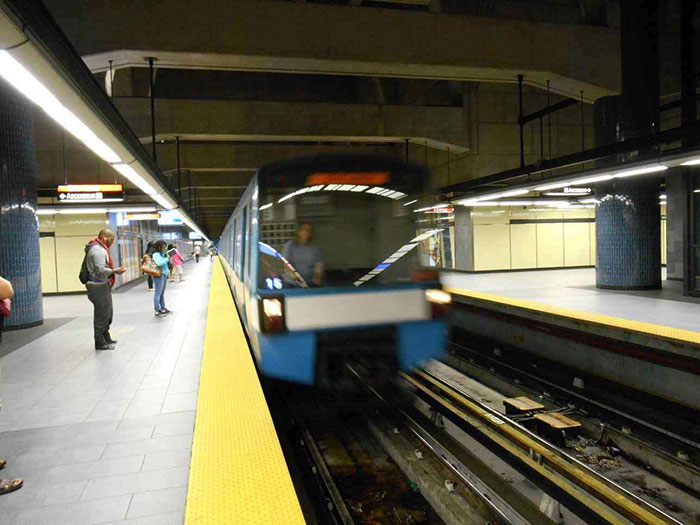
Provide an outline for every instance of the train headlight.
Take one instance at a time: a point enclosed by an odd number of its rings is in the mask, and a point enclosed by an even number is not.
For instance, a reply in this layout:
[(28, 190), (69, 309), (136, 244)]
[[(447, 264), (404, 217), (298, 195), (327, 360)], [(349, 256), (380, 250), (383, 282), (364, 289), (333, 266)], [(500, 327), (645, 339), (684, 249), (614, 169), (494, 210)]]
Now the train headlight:
[(285, 331), (284, 301), (282, 297), (276, 298), (261, 298), (259, 302), (260, 312), (261, 330), (266, 333), (273, 333)]
[(431, 307), (432, 316), (434, 319), (444, 317), (446, 314), (452, 302), (451, 294), (441, 289), (427, 289), (425, 292), (425, 296)]

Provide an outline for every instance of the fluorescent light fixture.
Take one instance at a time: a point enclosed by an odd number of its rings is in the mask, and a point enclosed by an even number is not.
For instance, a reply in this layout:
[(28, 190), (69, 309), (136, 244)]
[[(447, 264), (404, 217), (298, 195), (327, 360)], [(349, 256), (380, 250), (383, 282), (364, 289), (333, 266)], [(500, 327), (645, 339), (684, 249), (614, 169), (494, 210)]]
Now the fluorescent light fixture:
[(665, 200), (667, 197), (667, 195), (665, 194), (660, 194), (659, 198), (662, 200)]
[(408, 202), (403, 205), (404, 206), (408, 206), (417, 202), (418, 202), (418, 199), (414, 199), (414, 200)]
[(536, 187), (534, 191), (545, 191), (554, 189), (558, 189), (566, 187), (572, 184), (572, 181), (564, 181), (562, 182), (554, 183)]
[(37, 215), (52, 215), (57, 213), (57, 210), (53, 209), (44, 208), (40, 208), (36, 211)]
[(63, 214), (67, 215), (72, 214), (98, 214), (107, 213), (107, 208), (78, 208), (73, 210), (67, 209), (62, 209), (57, 211), (58, 214)]
[(668, 166), (657, 165), (650, 166), (635, 168), (614, 173), (614, 178), (620, 178), (651, 173), (663, 171), (668, 169)]
[(263, 205), (259, 207), (259, 210), (262, 211), (269, 208), (273, 206), (273, 203), (270, 203)]
[(156, 189), (155, 189), (142, 178), (129, 164), (121, 163), (116, 163), (111, 166), (128, 180), (134, 184), (145, 193), (149, 195), (153, 195), (158, 193)]
[(0, 75), (25, 96), (44, 110), (49, 116), (70, 133), (82, 142), (91, 150), (106, 162), (111, 163), (121, 162), (120, 157), (103, 142), (81, 121), (69, 110), (36, 78), (6, 51), (0, 49)]
[(169, 210), (173, 209), (177, 206), (169, 201), (166, 195), (161, 194), (157, 194), (155, 195), (151, 195), (152, 199), (154, 200), (164, 208)]
[(499, 201), (492, 204), (496, 204), (499, 206), (525, 206), (532, 205), (536, 204), (536, 202), (531, 200), (525, 200), (521, 201)]
[(370, 186), (362, 185), (357, 185), (350, 191), (355, 192), (362, 192), (368, 189), (369, 187)]
[(594, 176), (576, 180), (571, 184), (578, 185), (591, 183), (605, 181), (609, 180), (613, 178), (613, 176), (608, 174)]
[(587, 198), (585, 199), (580, 199), (578, 202), (585, 204), (595, 203), (597, 199), (593, 198)]
[(488, 195), (482, 197), (478, 197), (474, 199), (477, 201), (484, 201), (495, 200), (500, 198), (504, 195), (500, 193), (496, 194)]
[(107, 211), (116, 213), (121, 212), (152, 212), (156, 211), (156, 206), (143, 206), (141, 207), (118, 207), (108, 208)]
[(692, 159), (681, 163), (681, 166), (692, 166), (699, 165), (700, 163), (700, 158), (695, 158), (697, 159)]
[(501, 194), (501, 197), (506, 197), (517, 196), (526, 194), (530, 192), (530, 190), (524, 189), (515, 189), (517, 190), (513, 190), (505, 192)]
[(700, 189), (696, 189), (695, 191), (694, 189), (694, 193), (700, 193)]

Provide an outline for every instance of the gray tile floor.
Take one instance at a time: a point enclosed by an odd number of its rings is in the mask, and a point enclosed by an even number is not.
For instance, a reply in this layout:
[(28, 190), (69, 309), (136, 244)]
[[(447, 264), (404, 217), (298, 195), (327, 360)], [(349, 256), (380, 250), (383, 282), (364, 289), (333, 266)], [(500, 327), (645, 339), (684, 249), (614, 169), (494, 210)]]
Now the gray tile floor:
[(529, 300), (550, 305), (570, 308), (620, 318), (645, 322), (700, 332), (700, 299), (682, 296), (682, 283), (665, 280), (665, 268), (662, 272), (663, 289), (658, 291), (616, 291), (600, 290), (595, 288), (595, 269), (560, 269), (555, 270), (470, 274), (455, 272), (443, 272), (442, 279), (444, 284), (513, 298)]
[(0, 414), (0, 456), (9, 462), (1, 477), (23, 477), (26, 485), (17, 492), (0, 497), (0, 524), (181, 524), (183, 519), (212, 263), (206, 257), (199, 263), (185, 264), (185, 283), (169, 283), (166, 289), (166, 305), (175, 312), (166, 318), (154, 318), (151, 294), (143, 283), (125, 293), (114, 293), (115, 318), (111, 335), (120, 342), (114, 351), (95, 352), (92, 339), (92, 307), (85, 296), (57, 296), (44, 298), (45, 318), (76, 318), (34, 339), (1, 359), (0, 397), (4, 405)]

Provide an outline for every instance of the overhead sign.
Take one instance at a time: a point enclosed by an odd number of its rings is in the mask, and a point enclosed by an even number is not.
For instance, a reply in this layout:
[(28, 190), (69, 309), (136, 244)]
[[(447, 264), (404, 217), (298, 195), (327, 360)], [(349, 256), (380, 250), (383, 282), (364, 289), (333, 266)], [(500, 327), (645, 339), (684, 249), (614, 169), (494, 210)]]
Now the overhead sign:
[(120, 184), (88, 184), (84, 185), (70, 184), (65, 185), (59, 185), (57, 188), (57, 197), (60, 203), (89, 202), (116, 202), (123, 201), (123, 186)]
[(126, 213), (125, 219), (129, 221), (136, 220), (159, 220), (159, 213)]
[(198, 240), (202, 239), (202, 237), (199, 233), (195, 232), (189, 232), (189, 239), (192, 240)]
[(390, 178), (388, 172), (315, 172), (308, 176), (306, 182), (306, 186), (333, 184), (345, 184), (362, 185), (377, 186), (388, 182)]
[(158, 224), (163, 226), (167, 226), (180, 225), (184, 224), (182, 217), (178, 211), (174, 210), (167, 210), (159, 212)]
[(591, 188), (579, 187), (566, 187), (562, 190), (567, 194), (587, 194), (591, 192), (592, 190)]

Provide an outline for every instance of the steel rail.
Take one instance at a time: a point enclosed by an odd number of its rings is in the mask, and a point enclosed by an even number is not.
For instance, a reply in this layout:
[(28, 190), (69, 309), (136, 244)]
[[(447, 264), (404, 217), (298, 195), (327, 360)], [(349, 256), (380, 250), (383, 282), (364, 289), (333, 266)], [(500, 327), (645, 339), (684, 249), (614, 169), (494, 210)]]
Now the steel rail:
[(345, 504), (344, 500), (337, 487), (317, 445), (307, 427), (300, 428), (302, 444), (306, 448), (311, 460), (314, 464), (315, 468), (311, 473), (316, 477), (321, 489), (325, 494), (325, 498), (328, 509), (327, 509), (335, 523), (345, 525), (352, 525), (355, 523)]
[(433, 455), (458, 477), (493, 515), (497, 523), (505, 525), (554, 525), (554, 521), (549, 518), (519, 492), (500, 480), (497, 474), (484, 475), (488, 467), (472, 453), (459, 444), (455, 445), (456, 440), (443, 429), (435, 428), (428, 429), (428, 423), (420, 422), (426, 417), (417, 410), (412, 411), (392, 402), (387, 396), (365, 381), (360, 373), (348, 364), (347, 369), (356, 377), (359, 384), (395, 413), (401, 421)]
[[(611, 406), (597, 401), (582, 394), (548, 380), (540, 377), (508, 364), (501, 360), (497, 360), (474, 351), (468, 347), (457, 343), (450, 343), (461, 350), (465, 350), (476, 355), (481, 359), (483, 359), (547, 386), (588, 403), (613, 414), (671, 438), (692, 447), (696, 449), (700, 449), (700, 443), (669, 430), (649, 422)], [(458, 353), (457, 357), (463, 358)]]
[(551, 482), (608, 523), (613, 524), (627, 523), (622, 517), (639, 524), (681, 524), (677, 520), (608, 479), (525, 428), (484, 404), (474, 399), (460, 389), (431, 373), (421, 369), (413, 376), (401, 372), (402, 377), (426, 396), (439, 404), (454, 415), (472, 425), (474, 429)]

